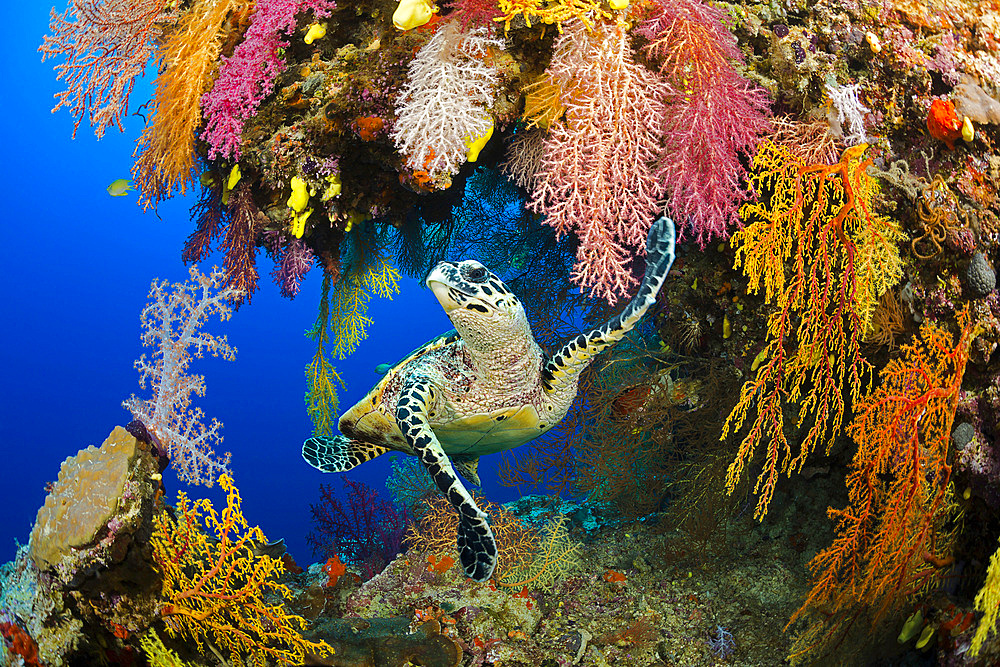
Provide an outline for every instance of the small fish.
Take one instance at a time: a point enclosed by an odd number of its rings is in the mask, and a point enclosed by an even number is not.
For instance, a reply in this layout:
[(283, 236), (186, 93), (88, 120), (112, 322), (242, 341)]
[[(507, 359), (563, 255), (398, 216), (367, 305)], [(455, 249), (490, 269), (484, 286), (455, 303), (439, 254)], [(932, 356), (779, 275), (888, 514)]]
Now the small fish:
[(375, 372), (380, 375), (385, 375), (393, 366), (393, 364), (384, 363), (376, 366)]
[(115, 179), (107, 188), (107, 191), (110, 196), (117, 197), (124, 196), (133, 189), (130, 179)]

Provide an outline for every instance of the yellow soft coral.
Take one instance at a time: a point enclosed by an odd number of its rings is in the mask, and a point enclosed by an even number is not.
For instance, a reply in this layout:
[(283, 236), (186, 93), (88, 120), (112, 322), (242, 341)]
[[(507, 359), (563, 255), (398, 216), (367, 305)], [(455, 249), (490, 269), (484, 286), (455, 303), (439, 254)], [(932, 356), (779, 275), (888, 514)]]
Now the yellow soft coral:
[(171, 638), (181, 634), (194, 641), (199, 651), (204, 650), (206, 640), (228, 651), (230, 665), (265, 665), (275, 662), (302, 664), (306, 653), (333, 652), (325, 642), (313, 642), (303, 639), (299, 632), (308, 624), (303, 618), (286, 612), (282, 604), (269, 604), (263, 600), (272, 595), (288, 598), (292, 592), (276, 580), (283, 571), (282, 562), (264, 554), (256, 555), (254, 548), (267, 542), (259, 527), (250, 527), (242, 513), (240, 496), (230, 476), (221, 475), (218, 482), (227, 495), (227, 506), (219, 513), (207, 499), (192, 501), (180, 491), (174, 516), (165, 511), (157, 516), (151, 541), (154, 558), (162, 574), (164, 606), (160, 610)]
[(571, 540), (565, 526), (566, 515), (558, 514), (542, 528), (540, 539), (533, 554), (522, 560), (518, 566), (501, 576), (498, 582), (501, 586), (518, 589), (526, 586), (551, 591), (556, 585), (568, 577), (571, 572), (579, 568), (580, 546)]
[(331, 435), (338, 417), (339, 402), (335, 383), (339, 383), (343, 388), (343, 381), (327, 358), (330, 336), (330, 322), (329, 299), (331, 279), (328, 273), (324, 276), (318, 317), (313, 327), (306, 335), (316, 342), (316, 351), (310, 365), (306, 367), (307, 389), (306, 397), (307, 411), (313, 423), (313, 435)]
[(150, 629), (140, 637), (140, 644), (151, 666), (152, 667), (188, 667), (188, 664), (184, 662), (172, 651), (166, 648), (159, 636), (154, 630)]
[(548, 24), (556, 24), (561, 34), (563, 22), (579, 20), (585, 24), (588, 30), (592, 29), (596, 20), (609, 17), (609, 13), (602, 8), (603, 3), (597, 0), (555, 0), (551, 1), (543, 0), (499, 0), (498, 4), (500, 11), (504, 15), (494, 20), (504, 22), (506, 30), (509, 30), (512, 21), (518, 16), (522, 16), (527, 26), (531, 27), (532, 21)]
[(971, 645), (970, 656), (977, 657), (991, 631), (996, 629), (998, 618), (1000, 614), (1000, 548), (993, 555), (990, 560), (984, 585), (975, 598), (976, 609), (984, 614), (976, 630)]
[[(367, 335), (367, 328), (373, 321), (366, 315), (372, 294), (389, 299), (399, 292), (398, 282), (399, 274), (389, 261), (374, 251), (368, 262), (353, 266), (343, 274), (333, 288), (329, 275), (324, 278), (319, 315), (313, 328), (306, 334), (318, 344), (312, 363), (306, 368), (308, 388), (306, 396), (307, 410), (314, 425), (314, 435), (326, 435), (332, 432), (336, 417), (338, 402), (335, 383), (343, 383), (327, 356), (343, 359), (354, 353), (358, 345)], [(353, 227), (356, 219), (353, 215), (348, 227)], [(330, 350), (331, 337), (334, 345)]]

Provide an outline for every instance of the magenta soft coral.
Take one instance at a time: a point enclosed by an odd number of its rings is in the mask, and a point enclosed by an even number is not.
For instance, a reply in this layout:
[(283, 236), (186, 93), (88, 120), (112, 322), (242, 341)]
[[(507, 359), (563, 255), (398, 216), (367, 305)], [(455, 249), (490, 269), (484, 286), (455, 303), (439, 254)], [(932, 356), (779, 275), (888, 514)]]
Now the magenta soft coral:
[(200, 137), (209, 144), (209, 159), (220, 157), (236, 161), (240, 156), (240, 140), (245, 122), (255, 115), (261, 101), (273, 92), (275, 80), (285, 67), (278, 50), (290, 46), (283, 37), (296, 29), (296, 14), (311, 9), (315, 18), (325, 18), (336, 8), (334, 0), (260, 0), (243, 40), (236, 48), (232, 56), (223, 60), (213, 89), (202, 97), (203, 113), (207, 123)]
[(713, 238), (727, 238), (731, 227), (738, 223), (737, 213), (746, 196), (741, 155), (754, 153), (761, 136), (771, 128), (770, 100), (765, 90), (743, 78), (734, 67), (744, 61), (735, 38), (725, 26), (722, 11), (696, 0), (657, 0), (653, 16), (634, 32), (651, 40), (644, 50), (659, 65), (660, 73), (676, 87), (666, 99), (668, 110), (661, 118), (666, 147), (655, 164), (654, 174), (668, 195), (668, 211), (679, 221), (686, 221), (681, 234), (694, 239), (702, 248)]

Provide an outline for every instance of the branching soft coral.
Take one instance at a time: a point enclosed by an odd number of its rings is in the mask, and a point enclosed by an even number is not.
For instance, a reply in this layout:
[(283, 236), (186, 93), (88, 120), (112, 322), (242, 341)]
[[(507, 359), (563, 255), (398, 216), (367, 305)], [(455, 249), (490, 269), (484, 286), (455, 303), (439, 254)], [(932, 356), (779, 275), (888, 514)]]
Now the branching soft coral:
[(248, 12), (252, 4), (249, 0), (197, 0), (185, 14), (177, 26), (159, 49), (156, 59), (161, 71), (156, 81), (156, 92), (150, 107), (151, 116), (136, 146), (135, 153), (138, 157), (132, 171), (133, 178), (140, 190), (140, 201), (146, 208), (170, 197), (178, 190), (183, 194), (194, 183), (196, 162), (195, 132), (202, 121), (200, 107), (201, 98), (211, 83), (229, 26), (239, 21), (234, 19)]
[(562, 33), (564, 22), (578, 22), (588, 30), (592, 29), (594, 20), (607, 17), (608, 13), (602, 8), (603, 3), (596, 0), (499, 0), (498, 5), (503, 18), (505, 29), (509, 30), (512, 21), (517, 17), (522, 17), (528, 27), (534, 23), (555, 24)]
[(744, 63), (735, 38), (726, 27), (720, 10), (696, 0), (656, 0), (653, 16), (634, 31), (652, 40), (644, 49), (675, 88), (667, 99), (669, 109), (661, 115), (666, 148), (656, 164), (655, 175), (668, 195), (668, 208), (675, 220), (688, 221), (687, 234), (703, 248), (713, 237), (727, 238), (729, 227), (738, 223), (737, 212), (746, 195), (741, 156), (753, 154), (760, 138), (770, 127), (769, 99), (765, 90), (741, 77), (733, 65)]
[(223, 60), (212, 90), (203, 97), (202, 102), (207, 123), (200, 137), (209, 144), (209, 159), (220, 157), (234, 161), (240, 158), (240, 143), (244, 122), (255, 115), (261, 101), (273, 92), (275, 79), (286, 68), (279, 52), (290, 45), (283, 37), (296, 29), (296, 14), (309, 9), (317, 19), (327, 16), (337, 6), (333, 0), (259, 0), (250, 26), (231, 57)]
[(661, 118), (667, 109), (662, 102), (671, 89), (659, 76), (634, 62), (625, 23), (601, 24), (588, 33), (582, 23), (574, 23), (554, 43), (554, 55), (545, 76), (562, 91), (561, 100), (566, 108), (565, 121), (553, 124), (545, 141), (545, 153), (529, 207), (544, 216), (560, 235), (574, 233), (580, 241), (572, 277), (577, 284), (589, 288), (591, 295), (613, 302), (630, 291), (637, 282), (630, 267), (633, 257), (642, 252), (647, 232), (656, 215), (663, 188), (648, 168), (660, 152), (662, 125), (649, 120)]
[[(764, 517), (779, 474), (800, 471), (810, 453), (819, 445), (828, 451), (841, 428), (847, 397), (856, 405), (870, 386), (871, 366), (860, 353), (860, 342), (871, 327), (872, 315), (883, 293), (898, 282), (903, 272), (897, 244), (903, 236), (897, 221), (876, 212), (880, 184), (866, 172), (872, 161), (864, 158), (864, 145), (847, 149), (838, 165), (802, 165), (787, 149), (765, 142), (754, 158), (752, 181), (756, 191), (769, 194), (765, 200), (743, 206), (742, 214), (748, 224), (730, 240), (736, 251), (736, 263), (749, 279), (748, 291), (760, 293), (776, 308), (768, 318), (768, 336), (751, 375), (742, 388), (739, 401), (724, 425), (722, 437), (739, 433), (746, 422), (750, 425), (727, 475), (727, 488), (732, 492), (758, 451), (764, 453), (764, 462), (754, 490), (759, 495), (755, 517)], [(807, 431), (803, 437), (790, 441), (785, 430), (785, 415), (792, 409), (798, 409), (797, 424)]]
[(155, 519), (155, 527), (151, 540), (153, 556), (162, 574), (164, 604), (161, 610), (169, 635), (191, 638), (200, 651), (210, 639), (228, 653), (229, 664), (263, 666), (276, 661), (282, 664), (301, 664), (307, 653), (332, 653), (333, 649), (323, 641), (315, 642), (303, 639), (300, 633), (307, 625), (306, 619), (286, 612), (283, 604), (271, 602), (270, 598), (291, 598), (291, 591), (277, 580), (284, 570), (282, 561), (265, 554), (256, 554), (256, 547), (268, 543), (260, 527), (250, 525), (243, 515), (239, 493), (229, 475), (222, 475), (218, 480), (227, 497), (226, 507), (217, 512), (208, 500), (191, 501), (181, 491), (174, 514), (163, 510)]
[(497, 3), (493, 0), (449, 0), (445, 3), (457, 18), (462, 29), (466, 30), (469, 26), (478, 27), (493, 27), (494, 20), (502, 16)]
[(247, 181), (238, 184), (231, 193), (229, 204), (231, 213), (229, 225), (222, 244), (225, 254), (224, 262), (227, 279), (227, 286), (237, 289), (240, 294), (238, 302), (249, 301), (257, 288), (258, 272), (256, 266), (256, 247), (258, 232), (267, 219), (254, 202), (252, 189)]
[(45, 37), (40, 50), (44, 58), (63, 56), (67, 62), (56, 66), (57, 79), (64, 80), (67, 89), (56, 94), (57, 103), (53, 111), (67, 105), (75, 119), (73, 137), (87, 115), (97, 137), (101, 138), (108, 127), (116, 126), (123, 131), (121, 120), (128, 109), (128, 100), (137, 77), (141, 76), (152, 54), (155, 41), (161, 37), (163, 27), (176, 19), (163, 0), (71, 0), (68, 9), (61, 15), (51, 12), (50, 27), (53, 34)]
[(265, 243), (276, 262), (271, 276), (278, 285), (282, 296), (292, 299), (296, 297), (300, 290), (302, 281), (312, 268), (316, 258), (315, 253), (303, 240), (272, 230), (265, 230), (263, 234)]
[(454, 21), (443, 25), (420, 50), (410, 64), (407, 82), (397, 101), (397, 118), (392, 131), (392, 138), (410, 169), (437, 188), (444, 189), (450, 185), (450, 176), (457, 172), (466, 159), (470, 143), (493, 129), (493, 120), (488, 110), (494, 102), (499, 81), (499, 72), (491, 62), (492, 54), (504, 49), (503, 41), (489, 37), (487, 28), (478, 28), (463, 32)]
[(399, 293), (398, 282), (399, 274), (386, 258), (371, 248), (368, 256), (349, 263), (350, 269), (342, 275), (335, 285), (332, 295), (331, 316), (330, 326), (334, 336), (334, 347), (331, 354), (340, 359), (344, 359), (354, 353), (359, 343), (367, 337), (367, 326), (373, 322), (367, 317), (368, 305), (373, 294), (383, 298), (392, 299), (393, 295)]
[(316, 341), (317, 349), (312, 361), (306, 370), (308, 388), (306, 395), (307, 411), (314, 425), (314, 435), (324, 435), (332, 433), (337, 414), (338, 404), (336, 385), (344, 383), (328, 358), (343, 359), (353, 354), (361, 340), (367, 336), (367, 327), (372, 321), (367, 317), (368, 305), (372, 295), (390, 299), (399, 292), (398, 282), (399, 273), (363, 233), (358, 232), (352, 235), (349, 255), (346, 264), (348, 268), (332, 286), (333, 279), (328, 273), (324, 276), (318, 319), (306, 335)]
[(961, 332), (957, 338), (932, 322), (925, 322), (918, 337), (880, 371), (881, 385), (858, 404), (856, 417), (847, 431), (858, 445), (847, 480), (850, 506), (842, 510), (827, 510), (837, 527), (833, 544), (816, 555), (810, 563), (814, 586), (802, 607), (792, 617), (790, 623), (803, 616), (810, 624), (798, 637), (790, 658), (794, 664), (823, 650), (833, 651), (862, 611), (867, 611), (874, 623), (891, 611), (896, 611), (928, 583), (945, 576), (955, 535), (954, 522), (957, 511), (948, 458), (951, 434), (971, 341), (978, 333), (963, 311), (959, 313)]
[(180, 479), (189, 483), (212, 485), (218, 476), (229, 471), (229, 453), (219, 459), (212, 448), (221, 442), (221, 423), (214, 418), (208, 427), (203, 422), (204, 414), (200, 408), (190, 406), (192, 394), (203, 396), (205, 392), (204, 376), (187, 373), (192, 360), (208, 354), (230, 360), (235, 359), (236, 349), (229, 346), (226, 336), (215, 336), (200, 330), (208, 317), (217, 314), (222, 321), (228, 320), (232, 311), (229, 303), (240, 296), (239, 290), (223, 286), (224, 274), (216, 268), (208, 277), (193, 266), (189, 269), (191, 281), (184, 283), (153, 282), (149, 295), (150, 301), (142, 312), (143, 344), (154, 349), (149, 360), (144, 353), (135, 363), (143, 389), (148, 381), (154, 397), (145, 401), (133, 395), (122, 404), (154, 434), (165, 448)]
[(332, 278), (326, 273), (322, 285), (319, 312), (314, 326), (305, 335), (316, 342), (316, 350), (312, 360), (305, 370), (307, 385), (305, 399), (307, 412), (313, 424), (313, 435), (332, 435), (338, 415), (339, 401), (335, 384), (343, 385), (343, 381), (328, 359), (330, 340), (330, 322), (329, 295)]
[(377, 490), (362, 483), (345, 477), (343, 481), (347, 497), (340, 499), (330, 485), (320, 485), (321, 500), (319, 504), (310, 506), (315, 528), (306, 538), (314, 553), (324, 558), (339, 556), (348, 564), (361, 569), (367, 580), (379, 573), (400, 552), (406, 527), (406, 517), (397, 510), (392, 503), (381, 496)]
[(551, 592), (556, 584), (560, 583), (573, 571), (579, 567), (580, 545), (572, 541), (565, 526), (567, 516), (558, 514), (544, 526), (531, 556), (522, 560), (519, 565), (501, 576), (498, 582), (501, 586), (518, 589), (525, 587), (540, 588)]

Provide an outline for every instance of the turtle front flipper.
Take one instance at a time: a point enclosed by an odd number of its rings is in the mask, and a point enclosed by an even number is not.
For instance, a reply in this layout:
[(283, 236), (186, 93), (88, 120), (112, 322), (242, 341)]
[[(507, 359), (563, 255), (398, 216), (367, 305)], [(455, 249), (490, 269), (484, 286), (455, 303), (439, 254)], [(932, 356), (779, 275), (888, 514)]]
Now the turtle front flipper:
[(312, 466), (324, 472), (344, 472), (351, 469), (388, 451), (386, 447), (351, 439), (343, 435), (317, 436), (307, 439), (302, 446), (302, 456)]
[(542, 371), (542, 381), (545, 391), (550, 394), (571, 388), (575, 391), (575, 384), (580, 374), (597, 354), (620, 340), (632, 329), (655, 302), (657, 295), (665, 280), (675, 257), (675, 230), (673, 221), (664, 215), (652, 224), (647, 240), (646, 248), (647, 254), (645, 275), (637, 293), (620, 314), (603, 325), (572, 339), (547, 361)]
[(397, 403), (396, 420), (399, 428), (407, 442), (423, 464), (439, 489), (459, 513), (458, 537), (457, 542), (461, 562), (467, 576), (476, 581), (486, 581), (492, 576), (497, 560), (497, 549), (492, 531), (487, 521), (487, 515), (479, 509), (457, 475), (428, 421), (427, 414), (435, 402), (434, 390), (430, 381), (423, 377), (411, 377), (404, 383)]

